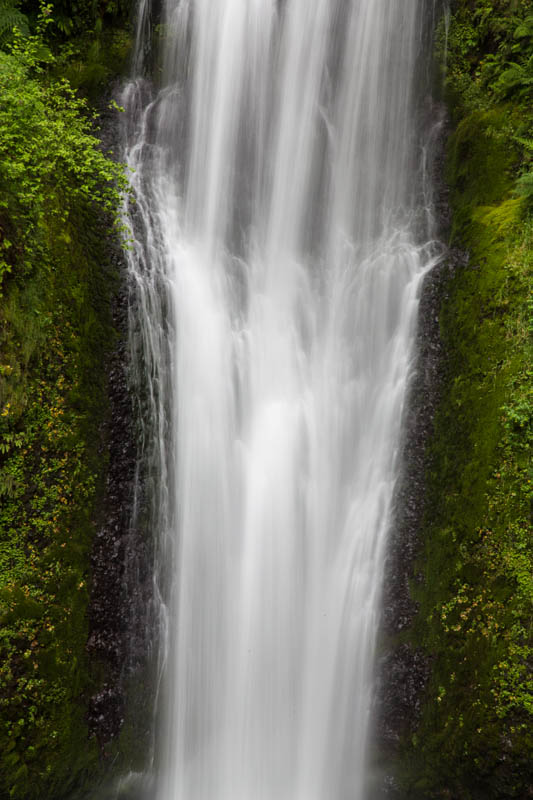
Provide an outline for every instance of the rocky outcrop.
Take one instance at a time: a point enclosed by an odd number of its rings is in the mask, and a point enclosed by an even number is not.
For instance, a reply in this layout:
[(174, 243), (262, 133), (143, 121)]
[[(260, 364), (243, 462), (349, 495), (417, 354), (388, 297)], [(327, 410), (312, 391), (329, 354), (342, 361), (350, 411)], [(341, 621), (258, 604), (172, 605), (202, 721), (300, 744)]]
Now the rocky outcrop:
[[(467, 262), (467, 254), (456, 248), (447, 248), (442, 258), (425, 279), (420, 300), (415, 368), (408, 395), (403, 425), (402, 470), (395, 495), (393, 524), (390, 533), (384, 575), (382, 613), (375, 697), (374, 747), (379, 770), (384, 774), (382, 793), (386, 797), (398, 796), (390, 766), (398, 756), (402, 741), (415, 732), (421, 714), (425, 691), (431, 671), (431, 659), (427, 652), (411, 643), (408, 635), (415, 623), (418, 607), (412, 596), (411, 585), (424, 579), (416, 570), (416, 561), (421, 552), (422, 540), (421, 532), (426, 506), (426, 474), (428, 466), (427, 450), (433, 431), (433, 423), (441, 395), (444, 353), (440, 330), (439, 315), (451, 276)], [(450, 221), (447, 185), (444, 180), (445, 147), (450, 128), (443, 105), (428, 103), (436, 131), (430, 167), (430, 179), (434, 192), (433, 205), (439, 238), (444, 242), (447, 238)]]

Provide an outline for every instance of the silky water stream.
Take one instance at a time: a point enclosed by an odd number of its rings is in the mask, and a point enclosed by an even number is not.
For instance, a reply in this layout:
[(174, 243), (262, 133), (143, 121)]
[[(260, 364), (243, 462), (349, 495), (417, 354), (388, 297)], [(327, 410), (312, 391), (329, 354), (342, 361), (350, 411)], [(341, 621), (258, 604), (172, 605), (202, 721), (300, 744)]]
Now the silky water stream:
[(134, 243), (128, 254), (131, 288), (130, 331), (133, 376), (142, 388), (142, 449), (155, 546), (154, 583), (158, 653), (157, 721), (153, 766), (156, 800), (361, 800), (365, 795), (365, 756), (368, 743), (374, 654), (384, 559), (400, 448), (402, 411), (410, 375), (421, 281), (437, 259), (429, 231), (417, 91), (429, 2), (416, 0), (167, 0), (161, 12), (157, 52), (149, 55), (158, 85), (145, 78), (151, 32), (149, 0), (140, 0), (134, 77), (124, 90), (124, 149), (136, 202), (125, 205)]

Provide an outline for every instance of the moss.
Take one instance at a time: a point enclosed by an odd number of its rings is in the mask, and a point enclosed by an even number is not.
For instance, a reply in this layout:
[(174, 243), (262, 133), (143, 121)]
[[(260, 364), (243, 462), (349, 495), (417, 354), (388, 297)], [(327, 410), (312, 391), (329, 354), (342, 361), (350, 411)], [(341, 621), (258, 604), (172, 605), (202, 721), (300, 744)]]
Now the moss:
[(500, 203), (513, 189), (516, 167), (519, 157), (518, 149), (513, 144), (513, 137), (522, 119), (513, 109), (497, 107), (471, 113), (462, 120), (450, 138), (447, 166), (447, 180), (453, 188), (453, 207), (454, 213), (451, 240), (452, 244), (464, 236), (475, 240), (477, 235), (486, 233), (482, 228), (471, 233), (468, 228), (473, 222), (473, 212), (481, 206), (489, 206)]
[(533, 268), (533, 224), (522, 201), (512, 194), (518, 153), (510, 140), (521, 116), (519, 110), (502, 107), (470, 113), (459, 125), (450, 139), (448, 169), (454, 218), (452, 240), (470, 251), (470, 265), (455, 272), (439, 315), (446, 356), (444, 390), (429, 451), (428, 508), (423, 529), (423, 553), (416, 568), (425, 580), (411, 589), (421, 609), (409, 638), (416, 646), (424, 646), (433, 667), (417, 734), (404, 742), (399, 777), (409, 799), (443, 797), (478, 800), (527, 797), (533, 781), (532, 680), (533, 543), (531, 525), (532, 478), (530, 456), (532, 443), (531, 302)]
[[(1, 784), (10, 797), (35, 798), (67, 795), (86, 773), (98, 771), (98, 747), (89, 741), (85, 719), (86, 703), (93, 684), (86, 657), (89, 554), (94, 531), (93, 520), (106, 463), (99, 451), (99, 425), (106, 412), (104, 358), (113, 337), (109, 315), (112, 280), (102, 269), (105, 258), (101, 243), (101, 226), (95, 213), (82, 208), (71, 215), (71, 244), (59, 237), (53, 223), (46, 230), (51, 275), (38, 271), (22, 285), (12, 284), (6, 296), (8, 315), (4, 318), (2, 348), (4, 362), (15, 367), (1, 378), (5, 412), (2, 418), (3, 441), (8, 443), (10, 433), (19, 439), (2, 455), (1, 472), (14, 478), (0, 513), (2, 537), (0, 611), (1, 615), (0, 718)], [(33, 347), (27, 348), (21, 364), (18, 357), (36, 311), (40, 323), (32, 330)]]
[(533, 37), (516, 33), (529, 24), (531, 9), (528, 0), (454, 0), (448, 38), (442, 24), (438, 41), (441, 60), (447, 43), (446, 94), (455, 130), (449, 138), (446, 172), (453, 218), (450, 234), (451, 245), (469, 251), (469, 266), (458, 268), (445, 292), (439, 319), (445, 355), (442, 394), (428, 451), (426, 513), (421, 532), (422, 550), (415, 572), (422, 578), (410, 587), (420, 610), (412, 629), (402, 637), (425, 651), (431, 671), (418, 728), (403, 738), (397, 772), (404, 796), (410, 800), (498, 800), (530, 797), (533, 784), (533, 675), (533, 567), (531, 447), (533, 443), (532, 395), (533, 227), (531, 199), (522, 185), (531, 173), (531, 82), (509, 84), (508, 64), (523, 66), (530, 61)]

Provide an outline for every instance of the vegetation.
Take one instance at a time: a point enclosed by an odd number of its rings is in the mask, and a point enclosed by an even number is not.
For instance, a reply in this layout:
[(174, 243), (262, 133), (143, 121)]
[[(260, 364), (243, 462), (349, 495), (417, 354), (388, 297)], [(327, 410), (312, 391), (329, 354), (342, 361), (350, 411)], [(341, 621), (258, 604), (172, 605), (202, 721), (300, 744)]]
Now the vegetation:
[[(32, 0), (0, 0), (0, 797), (13, 800), (72, 797), (99, 768), (98, 746), (87, 737), (86, 704), (97, 682), (86, 657), (89, 556), (106, 467), (99, 425), (106, 414), (105, 359), (113, 336), (109, 308), (115, 280), (103, 243), (112, 228), (122, 170), (100, 152), (89, 107), (80, 95), (94, 97), (123, 66), (130, 38), (123, 24), (129, 10), (127, 0), (59, 0), (45, 5)], [(404, 743), (399, 776), (409, 799), (496, 800), (531, 797), (533, 752), (532, 613), (533, 609), (532, 444), (533, 109), (533, 19), (530, 0), (455, 0), (449, 26), (441, 25), (438, 38), (439, 63), (447, 65), (445, 89), (454, 121), (447, 166), (454, 215), (450, 242), (470, 251), (470, 264), (456, 271), (439, 315), (446, 354), (443, 395), (431, 444), (424, 540), (418, 568), (426, 580), (412, 587), (421, 611), (408, 640), (425, 649), (433, 668), (419, 728)]]
[(26, 40), (33, 36), (34, 46), (39, 42), (41, 62), (53, 63), (52, 73), (57, 78), (66, 79), (73, 88), (77, 89), (94, 101), (98, 101), (111, 80), (124, 71), (130, 50), (130, 33), (126, 21), (129, 15), (131, 6), (130, 0), (80, 0), (73, 2), (58, 0), (46, 3), (40, 0), (0, 0), (0, 49), (11, 49), (15, 35)]
[[(103, 243), (110, 234), (118, 205), (118, 191), (124, 180), (121, 168), (101, 152), (89, 107), (60, 74), (64, 48), (57, 60), (52, 6), (10, 3), (0, 3), (0, 144), (0, 798), (72, 797), (87, 775), (98, 770), (99, 752), (95, 741), (89, 743), (85, 712), (95, 681), (86, 658), (89, 556), (105, 469), (100, 427), (107, 412), (105, 362), (113, 336), (109, 301), (116, 281)], [(64, 4), (65, 8), (81, 12), (92, 4)]]
[(530, 797), (533, 784), (533, 646), (532, 635), (533, 589), (532, 484), (533, 404), (532, 362), (533, 206), (533, 20), (530, 3), (501, 0), (454, 3), (448, 38), (443, 24), (439, 39), (441, 64), (447, 47), (446, 90), (455, 128), (448, 146), (448, 176), (453, 214), (451, 244), (469, 249), (469, 266), (457, 270), (439, 316), (446, 354), (444, 391), (431, 444), (427, 511), (424, 529), (424, 549), (417, 567), (426, 579), (412, 588), (421, 609), (410, 641), (425, 648), (433, 667), (420, 726), (403, 748), (401, 776), (408, 798), (478, 800)]

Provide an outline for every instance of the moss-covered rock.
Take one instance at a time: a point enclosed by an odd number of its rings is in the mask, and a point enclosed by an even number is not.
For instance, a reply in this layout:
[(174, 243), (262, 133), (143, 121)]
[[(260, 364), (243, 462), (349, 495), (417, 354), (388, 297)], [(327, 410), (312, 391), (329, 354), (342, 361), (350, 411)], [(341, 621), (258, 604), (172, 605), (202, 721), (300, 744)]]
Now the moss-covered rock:
[[(465, 44), (466, 13), (481, 14), (491, 3), (456, 3), (450, 38), (450, 100), (456, 125), (448, 144), (447, 174), (453, 218), (450, 243), (468, 249), (469, 263), (457, 269), (446, 290), (439, 315), (444, 351), (442, 395), (428, 454), (426, 513), (421, 532), (421, 552), (414, 571), (421, 579), (412, 583), (412, 594), (420, 609), (413, 626), (400, 640), (424, 651), (432, 669), (418, 727), (403, 739), (397, 777), (408, 800), (438, 798), (458, 800), (496, 800), (533, 797), (533, 629), (533, 556), (531, 447), (533, 443), (533, 384), (531, 335), (533, 275), (533, 224), (527, 202), (515, 192), (517, 178), (529, 162), (523, 136), (532, 119), (520, 95), (503, 98), (485, 82), (479, 64), (495, 49), (494, 31)], [(513, 31), (512, 4), (499, 2), (493, 8)], [(517, 14), (525, 11), (514, 4)]]

